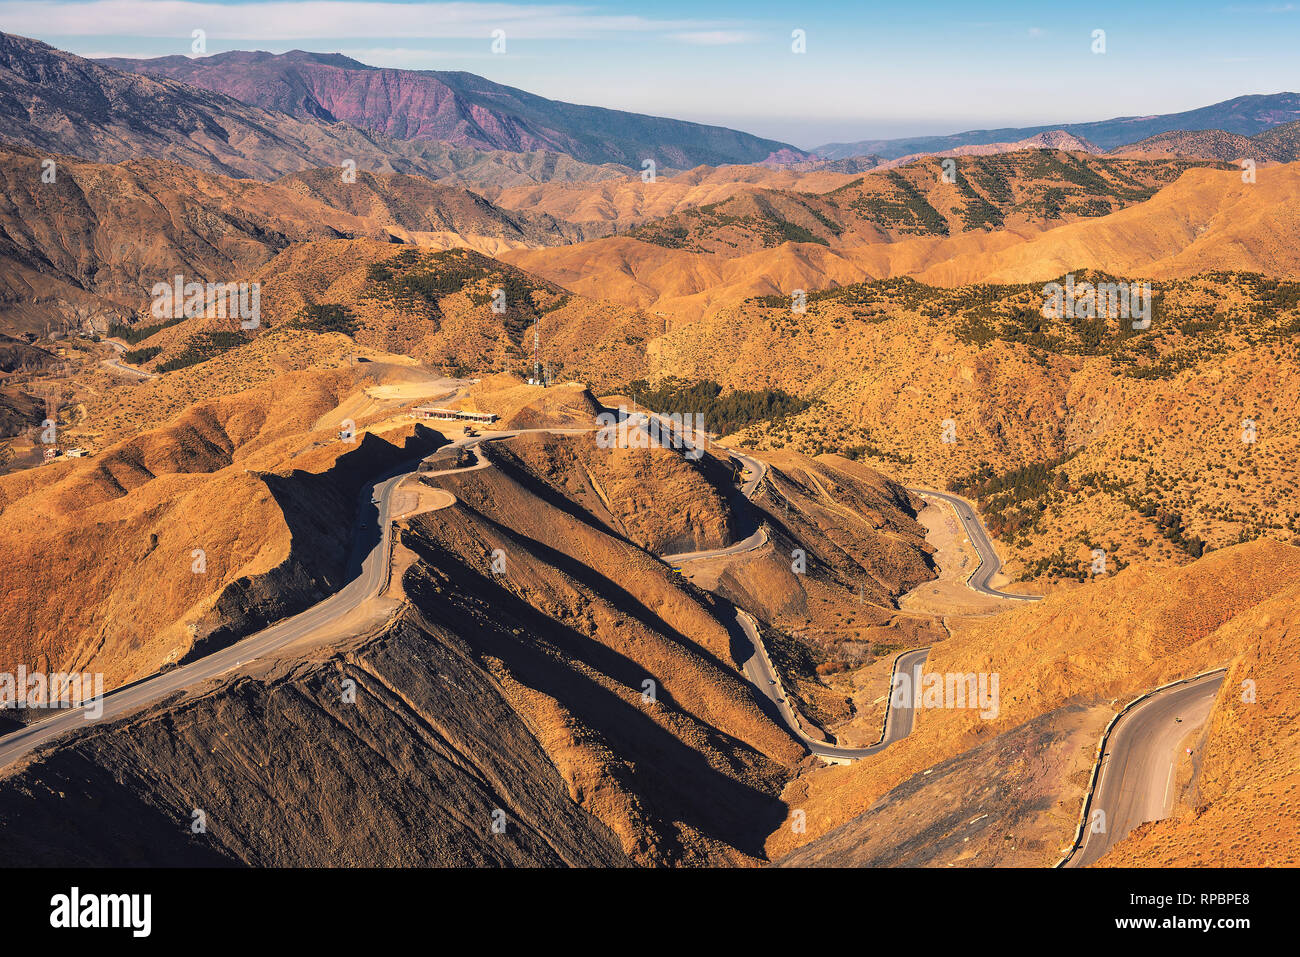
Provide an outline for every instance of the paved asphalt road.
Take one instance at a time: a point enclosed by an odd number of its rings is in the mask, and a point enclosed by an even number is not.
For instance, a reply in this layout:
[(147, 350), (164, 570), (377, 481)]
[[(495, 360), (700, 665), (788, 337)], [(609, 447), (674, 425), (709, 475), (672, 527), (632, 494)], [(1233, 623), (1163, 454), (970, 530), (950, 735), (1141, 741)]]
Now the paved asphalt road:
[[(382, 590), (386, 583), (392, 526), (392, 499), (395, 488), (419, 466), (416, 458), (365, 487), (361, 496), (346, 585), (339, 591), (306, 610), (187, 665), (124, 686), (104, 695), (102, 715), (92, 723), (81, 709), (55, 715), (0, 737), (0, 768), (61, 734), (125, 715), (194, 684), (213, 678), (239, 665), (270, 654), (345, 615)], [(457, 447), (473, 448), (484, 441), (493, 441), (531, 432), (584, 433), (590, 429), (527, 429), (459, 439), (441, 447), (440, 451)], [(480, 454), (475, 465), (449, 472), (476, 470), (491, 464)]]
[(666, 554), (659, 556), (665, 561), (675, 565), (700, 559), (739, 554), (757, 549), (768, 541), (768, 534), (765, 527), (761, 527), (749, 536), (725, 548), (684, 553)]
[[(742, 670), (751, 683), (776, 706), (786, 724), (814, 755), (835, 760), (851, 761), (877, 754), (894, 742), (907, 736), (913, 728), (915, 712), (913, 699), (896, 706), (893, 700), (891, 680), (891, 697), (881, 738), (876, 744), (862, 748), (848, 748), (831, 744), (806, 735), (792, 708), (783, 696), (771, 663), (761, 642), (755, 621), (746, 613), (736, 608), (737, 621), (750, 643), (750, 655), (742, 662)], [(929, 647), (904, 653), (895, 660), (895, 675), (911, 673), (910, 689), (919, 689), (922, 667), (928, 655)]]
[[(1179, 747), (1183, 738), (1206, 721), (1225, 675), (1220, 670), (1155, 693), (1124, 715), (1112, 729), (1088, 810), (1089, 824), (1085, 825), (1083, 843), (1064, 866), (1081, 867), (1093, 863), (1141, 823), (1166, 818), (1171, 812), (1176, 798), (1174, 777), (1181, 754)], [(1105, 813), (1105, 832), (1092, 834), (1091, 821), (1098, 809)]]
[[(413, 462), (368, 485), (362, 496), (347, 584), (338, 592), (309, 609), (200, 660), (116, 690), (104, 697), (102, 721), (123, 715), (297, 641), (361, 604), (383, 588), (387, 574), (393, 491), (417, 466)], [(1125, 717), (1111, 737), (1109, 762), (1098, 781), (1096, 807), (1108, 807), (1109, 835), (1091, 837), (1072, 863), (1087, 864), (1149, 815), (1167, 813), (1168, 793), (1153, 803), (1160, 773), (1169, 766), (1180, 728), (1205, 719), (1222, 676), (1216, 681), (1205, 680), (1160, 694)], [(753, 619), (736, 608), (736, 625), (751, 647), (741, 670), (812, 753), (833, 760), (852, 760), (873, 755), (911, 732), (915, 715), (912, 701), (896, 707), (891, 698), (880, 742), (865, 748), (843, 748), (811, 738), (804, 733), (793, 710), (783, 696)], [(88, 722), (81, 710), (58, 715), (0, 737), (0, 766), (5, 766), (58, 735), (85, 727)], [(971, 586), (985, 593), (1022, 600), (1035, 600), (1032, 596), (1006, 595), (988, 588), (986, 583), (1001, 568), (996, 552), (969, 504), (954, 496), (928, 490), (914, 490), (952, 502), (982, 561), (970, 580)], [(527, 429), (457, 440), (446, 447), (468, 447), (529, 432), (580, 434), (591, 429)], [(895, 662), (895, 673), (911, 672), (915, 689), (929, 649), (920, 649), (902, 654)], [(765, 475), (765, 464), (735, 452), (749, 476), (741, 488), (746, 498), (752, 497)], [(741, 552), (758, 546), (762, 528), (752, 536), (727, 548), (666, 558), (677, 561)], [(475, 464), (462, 472), (485, 467), (490, 463), (481, 454)], [(1173, 723), (1174, 716), (1184, 716), (1184, 724)]]
[(104, 341), (118, 353), (114, 358), (102, 360), (103, 365), (121, 373), (132, 375), (141, 379), (149, 379), (154, 378), (155, 374), (141, 369), (126, 365), (120, 361), (126, 349), (126, 345), (116, 340), (109, 339)]
[(969, 577), (968, 584), (975, 591), (995, 597), (1020, 601), (1041, 601), (1041, 596), (1018, 594), (999, 591), (988, 586), (988, 582), (1001, 571), (1001, 561), (991, 540), (969, 502), (957, 496), (928, 489), (914, 488), (908, 490), (926, 498), (942, 499), (953, 506), (961, 523), (980, 559), (980, 564)]
[(753, 497), (767, 472), (767, 465), (759, 460), (732, 450), (727, 450), (731, 456), (741, 463), (745, 474), (750, 475), (741, 488), (741, 492), (747, 499)]
[[(770, 700), (786, 725), (815, 755), (833, 760), (850, 761), (876, 754), (911, 732), (914, 722), (914, 701), (908, 701), (896, 707), (891, 696), (880, 741), (866, 748), (847, 748), (821, 741), (806, 734), (793, 708), (785, 698), (753, 617), (732, 605), (739, 637), (743, 635), (749, 651), (742, 654), (742, 671), (762, 696)], [(659, 556), (674, 565), (695, 560), (743, 553), (761, 547), (768, 539), (766, 528), (761, 526), (754, 533), (733, 545), (718, 549)], [(739, 493), (746, 499), (752, 499), (766, 475), (767, 465), (757, 459), (715, 444), (713, 449), (725, 452), (740, 462), (745, 477)], [(910, 688), (919, 689), (922, 668), (930, 649), (924, 648), (904, 653), (895, 660), (895, 674), (911, 672)]]
[[(236, 666), (268, 654), (307, 635), (353, 609), (382, 589), (387, 575), (392, 494), (398, 483), (416, 466), (413, 462), (365, 487), (359, 501), (359, 515), (355, 529), (347, 584), (339, 591), (309, 609), (190, 664), (131, 684), (104, 695), (102, 716), (95, 723), (122, 716), (194, 684), (217, 676)], [(81, 729), (91, 723), (81, 709), (56, 715), (0, 737), (0, 767), (7, 766), (36, 747), (65, 732)]]
[[(730, 546), (719, 549), (660, 555), (662, 559), (675, 565), (700, 559), (739, 554), (757, 549), (766, 543), (769, 537), (765, 527), (761, 526), (750, 535)], [(740, 488), (740, 494), (747, 500), (753, 498), (767, 472), (767, 465), (757, 459), (713, 443), (713, 450), (724, 452), (740, 463), (744, 480)], [(696, 433), (692, 437), (692, 441), (708, 441)], [(655, 415), (665, 425), (671, 427), (671, 423)]]

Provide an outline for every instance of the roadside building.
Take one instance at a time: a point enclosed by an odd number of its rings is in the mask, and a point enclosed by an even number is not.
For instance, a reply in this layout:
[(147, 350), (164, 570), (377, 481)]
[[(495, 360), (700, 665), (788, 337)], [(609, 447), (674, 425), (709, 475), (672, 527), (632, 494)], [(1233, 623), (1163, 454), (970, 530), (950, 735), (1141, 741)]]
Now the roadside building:
[(447, 421), (463, 421), (490, 424), (496, 422), (499, 417), (496, 413), (475, 412), (426, 406), (420, 406), (412, 410), (417, 418)]

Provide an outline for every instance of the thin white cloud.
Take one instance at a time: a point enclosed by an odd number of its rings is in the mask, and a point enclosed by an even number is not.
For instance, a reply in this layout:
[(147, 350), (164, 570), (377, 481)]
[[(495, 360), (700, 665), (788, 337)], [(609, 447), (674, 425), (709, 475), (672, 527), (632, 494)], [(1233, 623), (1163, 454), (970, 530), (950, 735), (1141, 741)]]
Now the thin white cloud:
[(188, 48), (192, 29), (204, 29), (211, 39), (264, 41), (349, 37), (443, 39), (490, 38), (493, 30), (504, 30), (508, 39), (546, 39), (583, 38), (627, 32), (698, 32), (726, 29), (734, 24), (696, 20), (658, 20), (633, 14), (605, 13), (598, 8), (566, 4), (532, 6), (514, 3), (480, 2), (402, 3), (385, 0), (274, 0), (264, 3), (225, 4), (198, 0), (0, 0), (0, 21), (5, 31), (30, 36), (90, 36), (173, 37)]
[(711, 31), (689, 31), (671, 34), (669, 38), (693, 45), (715, 46), (739, 44), (753, 42), (756, 38), (754, 34), (748, 32), (735, 30), (715, 30)]

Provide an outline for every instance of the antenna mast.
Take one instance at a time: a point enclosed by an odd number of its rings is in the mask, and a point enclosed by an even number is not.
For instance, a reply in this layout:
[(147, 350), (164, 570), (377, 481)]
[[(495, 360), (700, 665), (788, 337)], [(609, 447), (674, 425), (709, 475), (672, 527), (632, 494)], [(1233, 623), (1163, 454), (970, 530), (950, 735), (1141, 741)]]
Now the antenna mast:
[(538, 327), (538, 321), (539, 317), (535, 316), (534, 323), (534, 355), (533, 370), (534, 374), (533, 378), (536, 383), (541, 384), (539, 360), (539, 343), (540, 339)]

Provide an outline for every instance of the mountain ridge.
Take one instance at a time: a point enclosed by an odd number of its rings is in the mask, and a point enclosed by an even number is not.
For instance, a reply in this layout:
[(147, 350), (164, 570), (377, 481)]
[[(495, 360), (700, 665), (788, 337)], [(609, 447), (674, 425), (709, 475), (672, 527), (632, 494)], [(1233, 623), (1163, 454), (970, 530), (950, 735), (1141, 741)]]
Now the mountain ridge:
[[(297, 50), (283, 55), (254, 51), (234, 51), (198, 58), (179, 56), (145, 60), (114, 57), (97, 62), (128, 72), (172, 79), (230, 96), (244, 103), (301, 118), (344, 122), (400, 139), (441, 141), (484, 149), (523, 151), (538, 149), (563, 153), (592, 164), (613, 163), (639, 168), (649, 158), (661, 167), (684, 168), (705, 164), (760, 162), (773, 156), (797, 161), (809, 158), (807, 154), (781, 142), (721, 127), (552, 100), (463, 71), (416, 71), (370, 66), (337, 54), (316, 54)], [(237, 63), (239, 72), (226, 68)]]
[(627, 167), (586, 165), (556, 152), (502, 153), (429, 142), (406, 141), (368, 132), (353, 125), (295, 117), (246, 104), (228, 96), (168, 79), (123, 72), (28, 38), (0, 32), (0, 140), (105, 164), (150, 157), (171, 160), (206, 173), (270, 181), (294, 172), (351, 161), (358, 169), (511, 186), (552, 179), (593, 180), (628, 175)]
[(1194, 130), (1217, 129), (1244, 135), (1251, 135), (1300, 118), (1300, 93), (1280, 92), (1273, 94), (1249, 94), (1179, 113), (1117, 117), (1105, 120), (1070, 124), (1049, 124), (1029, 127), (971, 130), (945, 135), (829, 143), (814, 148), (813, 152), (823, 159), (840, 159), (858, 155), (877, 154), (888, 160), (911, 153), (932, 153), (957, 147), (1017, 141), (1050, 131), (1062, 131), (1082, 138), (1106, 150), (1176, 129)]
[(1272, 127), (1251, 137), (1220, 130), (1172, 130), (1112, 150), (1110, 155), (1172, 155), (1213, 159), (1232, 162), (1242, 159), (1251, 159), (1257, 162), (1271, 162), (1288, 163), (1300, 159), (1300, 120)]
[[(0, 146), (0, 193), (7, 201), (0, 215), (0, 328), (9, 333), (38, 330), (52, 319), (101, 329), (132, 315), (153, 283), (179, 273), (204, 281), (231, 281), (245, 277), (293, 244), (337, 238), (366, 238), (385, 243), (418, 243), (435, 248), (452, 244), (494, 251), (537, 243), (568, 243), (584, 232), (545, 214), (499, 209), (472, 191), (419, 177), (358, 171), (353, 182), (343, 183), (337, 169), (302, 170), (270, 183), (218, 177), (160, 159), (144, 158), (117, 164), (98, 164), (30, 148)], [(41, 162), (52, 157), (57, 164), (58, 178), (51, 184), (40, 183)]]

